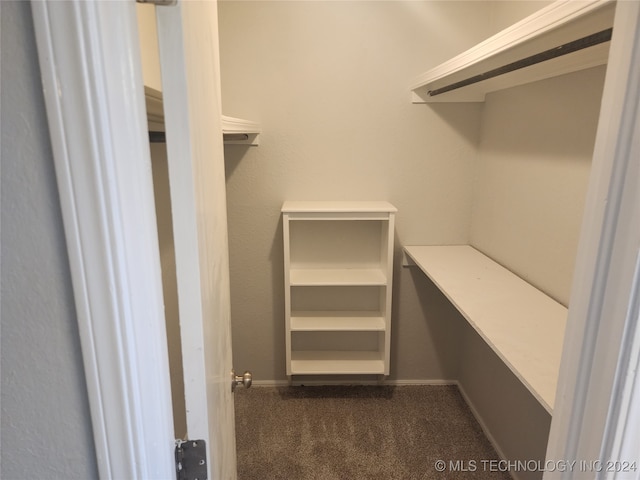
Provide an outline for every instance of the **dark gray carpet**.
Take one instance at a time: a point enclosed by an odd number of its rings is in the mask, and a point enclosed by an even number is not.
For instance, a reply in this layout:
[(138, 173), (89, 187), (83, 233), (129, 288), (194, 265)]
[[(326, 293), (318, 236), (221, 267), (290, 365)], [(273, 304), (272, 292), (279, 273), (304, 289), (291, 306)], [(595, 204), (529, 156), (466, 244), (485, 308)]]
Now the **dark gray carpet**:
[[(370, 480), (457, 479), (510, 479), (509, 474), (487, 471), (482, 461), (499, 459), (455, 386), (316, 386), (274, 388), (254, 387), (248, 390), (239, 389), (235, 395), (238, 467), (238, 480), (335, 480)], [(472, 470), (471, 460), (475, 461), (475, 471), (455, 471), (450, 461)], [(446, 467), (442, 473), (436, 470), (436, 460), (444, 460)]]

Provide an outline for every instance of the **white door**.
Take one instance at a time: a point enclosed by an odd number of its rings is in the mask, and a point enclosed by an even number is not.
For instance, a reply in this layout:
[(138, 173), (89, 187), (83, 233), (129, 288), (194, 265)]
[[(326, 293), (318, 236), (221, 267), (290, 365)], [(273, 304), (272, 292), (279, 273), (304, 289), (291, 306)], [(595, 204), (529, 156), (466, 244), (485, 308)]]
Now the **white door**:
[[(40, 65), (70, 261), (95, 442), (96, 456), (100, 478), (171, 478), (175, 475), (166, 334), (164, 326), (159, 258), (135, 9), (134, 2), (88, 2), (76, 0), (65, 2), (32, 2)], [(188, 438), (206, 440), (209, 448), (208, 479), (234, 479), (236, 475), (234, 424), (230, 371), (231, 364), (226, 206), (221, 122), (216, 2), (180, 2), (175, 6), (157, 7), (158, 15), (174, 223), (184, 359)]]
[(175, 248), (179, 311), (181, 329), (187, 427), (188, 439), (205, 439), (208, 447), (209, 479), (236, 479), (236, 461), (233, 401), (231, 383), (232, 359), (231, 350), (229, 276), (225, 180), (220, 86), (217, 11), (216, 1), (183, 2), (167, 7), (156, 7), (166, 135)]

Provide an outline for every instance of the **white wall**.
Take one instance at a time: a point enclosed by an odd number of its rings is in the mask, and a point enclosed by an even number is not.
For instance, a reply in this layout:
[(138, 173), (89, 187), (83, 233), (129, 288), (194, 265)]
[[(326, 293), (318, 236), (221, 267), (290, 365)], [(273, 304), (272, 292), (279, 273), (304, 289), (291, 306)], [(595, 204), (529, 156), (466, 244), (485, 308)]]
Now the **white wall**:
[(1, 343), (1, 478), (8, 480), (19, 480), (27, 478), (68, 479), (97, 478), (97, 469), (74, 301), (46, 118), (30, 6), (30, 2), (4, 2), (0, 3), (1, 14), (2, 126), (1, 228), (2, 284), (1, 322), (2, 334)]
[[(223, 104), (224, 114), (261, 121), (263, 130), (259, 147), (226, 146), (234, 361), (236, 370), (251, 369), (257, 380), (285, 380), (282, 229), (280, 210), (283, 200), (346, 199), (378, 199), (391, 201), (398, 209), (395, 245), (468, 242), (475, 153), (478, 144), (480, 105), (444, 105), (432, 108), (410, 104), (408, 86), (414, 76), (489, 36), (489, 10), (480, 2), (223, 2), (219, 4)], [(396, 266), (391, 379), (433, 379), (452, 378), (457, 347), (455, 329), (443, 319), (428, 321), (424, 318), (430, 299), (415, 290), (420, 279)]]

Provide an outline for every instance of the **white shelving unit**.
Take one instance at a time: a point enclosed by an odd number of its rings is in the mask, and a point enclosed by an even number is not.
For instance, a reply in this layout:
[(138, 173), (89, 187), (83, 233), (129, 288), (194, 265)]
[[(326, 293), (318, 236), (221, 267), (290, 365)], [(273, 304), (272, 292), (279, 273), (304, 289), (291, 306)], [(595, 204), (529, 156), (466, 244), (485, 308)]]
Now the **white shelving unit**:
[(287, 201), (282, 206), (284, 245), (286, 349), (286, 368), (288, 376), (297, 375), (362, 374), (389, 375), (394, 224), (396, 208), (387, 202), (323, 202)]
[(403, 248), (408, 258), (408, 264), (415, 264), (428, 276), (502, 360), (522, 382), (549, 413), (553, 410), (568, 309), (469, 245), (452, 246), (407, 246)]
[(612, 28), (615, 5), (614, 0), (589, 0), (583, 1), (559, 0), (442, 64), (418, 76), (411, 84), (412, 103), (452, 102), (483, 102), (487, 93), (601, 65), (607, 63), (610, 41), (604, 41), (585, 48), (486, 79), (436, 95), (429, 93), (480, 75), (488, 77), (487, 73), (534, 56), (545, 57), (542, 53), (551, 50), (559, 51), (561, 46), (566, 46), (564, 51), (571, 51), (569, 44)]

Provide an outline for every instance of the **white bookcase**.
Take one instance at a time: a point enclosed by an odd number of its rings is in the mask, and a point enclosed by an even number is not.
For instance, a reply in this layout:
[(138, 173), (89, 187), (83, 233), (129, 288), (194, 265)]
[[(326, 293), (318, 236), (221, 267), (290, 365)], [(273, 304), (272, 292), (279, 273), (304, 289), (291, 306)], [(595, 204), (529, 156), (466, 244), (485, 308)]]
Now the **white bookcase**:
[(372, 374), (389, 375), (392, 277), (393, 273), (393, 250), (395, 207), (387, 202), (331, 202), (287, 201), (283, 205), (286, 348), (286, 375)]

